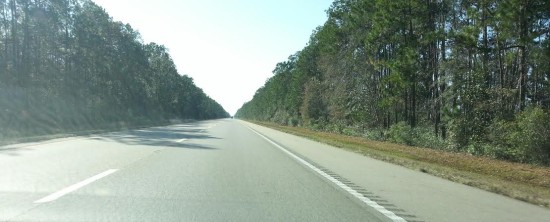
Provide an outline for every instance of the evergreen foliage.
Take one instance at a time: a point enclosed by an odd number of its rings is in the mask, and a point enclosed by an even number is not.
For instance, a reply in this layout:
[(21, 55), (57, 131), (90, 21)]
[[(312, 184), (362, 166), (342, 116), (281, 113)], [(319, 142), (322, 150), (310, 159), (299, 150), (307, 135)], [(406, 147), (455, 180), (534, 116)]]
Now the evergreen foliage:
[(191, 78), (179, 75), (166, 47), (155, 44), (144, 44), (138, 32), (132, 29), (131, 25), (116, 22), (100, 7), (88, 0), (0, 0), (0, 137), (24, 136), (59, 132), (156, 124), (166, 122), (171, 118), (188, 119), (208, 119), (229, 116), (220, 105), (209, 97), (193, 83)]
[(523, 162), (548, 163), (550, 151), (548, 127), (550, 104), (550, 2), (545, 0), (520, 1), (516, 0), (397, 0), (393, 1), (371, 0), (336, 0), (328, 10), (328, 21), (314, 31), (307, 46), (283, 63), (287, 69), (275, 68), (273, 77), (237, 113), (237, 117), (265, 121), (287, 122), (284, 117), (300, 124), (317, 129), (341, 132), (352, 129), (369, 137), (416, 145), (467, 152)]

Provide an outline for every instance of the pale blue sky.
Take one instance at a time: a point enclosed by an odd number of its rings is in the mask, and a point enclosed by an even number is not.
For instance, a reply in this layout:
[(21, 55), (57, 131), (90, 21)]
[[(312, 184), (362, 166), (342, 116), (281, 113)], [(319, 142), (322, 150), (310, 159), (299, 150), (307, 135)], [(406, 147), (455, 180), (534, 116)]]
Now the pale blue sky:
[(140, 32), (145, 43), (154, 42), (165, 45), (170, 51), (180, 73), (190, 75), (195, 81), (196, 85), (200, 87), (212, 98), (219, 102), (230, 114), (234, 114), (243, 103), (250, 100), (258, 88), (271, 76), (276, 63), (283, 61), (306, 45), (313, 30), (324, 23), (327, 19), (325, 11), (331, 6), (332, 0), (161, 0), (147, 1), (125, 0), (92, 0), (105, 9), (115, 20), (130, 24)]

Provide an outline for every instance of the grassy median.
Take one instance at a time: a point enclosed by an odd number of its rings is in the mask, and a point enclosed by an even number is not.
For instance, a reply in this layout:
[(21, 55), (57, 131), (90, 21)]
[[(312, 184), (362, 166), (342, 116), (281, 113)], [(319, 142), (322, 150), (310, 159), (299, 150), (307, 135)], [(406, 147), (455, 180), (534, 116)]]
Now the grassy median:
[(277, 124), (261, 122), (253, 122), (257, 124), (338, 147), (362, 154), (374, 158), (416, 170), (453, 181), (482, 189), (507, 196), (541, 206), (550, 208), (550, 168), (503, 161), (487, 157), (479, 157), (464, 153), (456, 153), (403, 145), (386, 142), (373, 141), (360, 137), (345, 136), (340, 134), (315, 131), (306, 128), (283, 126)]

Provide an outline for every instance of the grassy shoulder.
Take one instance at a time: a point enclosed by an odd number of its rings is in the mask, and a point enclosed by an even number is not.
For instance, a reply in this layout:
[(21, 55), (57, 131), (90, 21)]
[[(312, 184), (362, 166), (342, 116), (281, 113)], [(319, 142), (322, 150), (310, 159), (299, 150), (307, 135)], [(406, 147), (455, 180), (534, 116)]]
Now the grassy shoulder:
[(548, 208), (550, 208), (550, 168), (497, 160), (487, 157), (479, 157), (464, 153), (456, 153), (403, 145), (386, 142), (373, 141), (360, 137), (347, 136), (339, 134), (315, 131), (306, 128), (283, 126), (274, 123), (258, 122), (252, 122), (257, 124), (338, 147), (342, 148), (374, 158), (396, 164), (436, 176), (510, 197)]

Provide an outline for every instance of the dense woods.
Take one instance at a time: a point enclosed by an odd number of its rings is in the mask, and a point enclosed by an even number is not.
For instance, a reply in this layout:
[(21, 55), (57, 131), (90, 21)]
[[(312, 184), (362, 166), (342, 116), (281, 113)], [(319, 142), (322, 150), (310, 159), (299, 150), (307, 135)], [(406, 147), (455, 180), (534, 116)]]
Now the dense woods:
[(166, 48), (154, 43), (144, 44), (138, 32), (129, 25), (114, 21), (102, 8), (88, 0), (0, 0), (0, 137), (22, 136), (67, 131), (143, 125), (161, 123), (173, 118), (186, 119), (205, 119), (225, 117), (228, 115), (220, 105), (209, 97), (199, 88), (195, 86), (191, 78), (179, 74)]
[(300, 125), (322, 130), (364, 136), (374, 139), (489, 156), (501, 159), (542, 164), (550, 164), (550, 2), (546, 0), (397, 0), (392, 1), (372, 0), (336, 0), (327, 12), (329, 17), (325, 24), (315, 30), (305, 48), (277, 65), (273, 75), (237, 113), (237, 117), (293, 125)]

